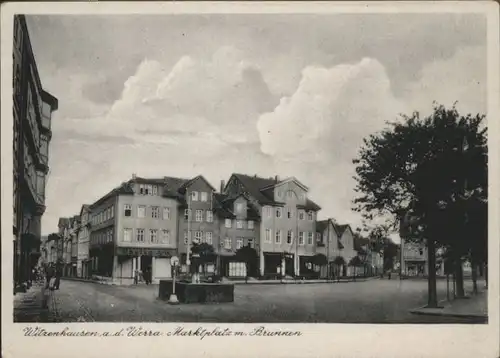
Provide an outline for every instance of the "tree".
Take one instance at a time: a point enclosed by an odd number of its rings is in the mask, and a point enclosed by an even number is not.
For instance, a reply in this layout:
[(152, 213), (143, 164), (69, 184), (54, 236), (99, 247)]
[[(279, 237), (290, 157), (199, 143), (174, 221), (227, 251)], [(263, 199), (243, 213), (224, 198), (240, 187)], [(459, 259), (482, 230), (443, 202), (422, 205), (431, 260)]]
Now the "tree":
[(371, 250), (381, 254), (383, 259), (383, 271), (393, 270), (394, 265), (394, 260), (398, 254), (398, 247), (389, 237), (389, 233), (390, 229), (389, 225), (378, 225), (369, 231), (368, 235), (371, 245)]
[(248, 278), (250, 274), (251, 268), (254, 264), (255, 265), (258, 259), (258, 254), (256, 250), (249, 245), (241, 247), (237, 250), (235, 254), (237, 259), (245, 263), (246, 269), (246, 273), (245, 280), (246, 284), (248, 282)]
[(346, 263), (344, 258), (341, 256), (336, 256), (333, 262), (333, 263), (336, 267), (336, 274), (338, 281), (340, 280), (341, 272), (341, 268), (343, 268)]
[(191, 248), (192, 256), (192, 273), (197, 274), (199, 271), (199, 266), (203, 267), (204, 271), (206, 264), (214, 262), (216, 257), (215, 251), (213, 246), (207, 243), (193, 243)]
[[(454, 105), (451, 109), (435, 105), (433, 113), (422, 120), (417, 112), (410, 116), (403, 115), (398, 122), (388, 123), (388, 128), (365, 139), (358, 158), (353, 161), (357, 166), (355, 179), (357, 182), (356, 191), (361, 195), (355, 199), (355, 211), (362, 212), (366, 219), (373, 219), (374, 215), (391, 218), (394, 227), (410, 218), (412, 222), (406, 239), (428, 245), (428, 267), (435, 268), (435, 248), (440, 246), (453, 247), (456, 257), (463, 257), (470, 249), (473, 238), (465, 234), (463, 202), (459, 196), (470, 188), (481, 188), (484, 194), (487, 189), (487, 163), (486, 130), (482, 124), (485, 117), (481, 115), (460, 116)], [(429, 285), (428, 306), (437, 308), (436, 275), (435, 269), (429, 269)]]
[(353, 267), (354, 268), (353, 273), (353, 280), (357, 279), (356, 278), (356, 268), (359, 267), (363, 266), (363, 263), (359, 256), (354, 256), (349, 262), (349, 266)]
[(320, 267), (320, 268), (327, 265), (328, 264), (328, 260), (326, 256), (324, 254), (320, 253), (319, 253), (317, 254), (316, 254), (312, 257), (311, 262), (312, 264)]

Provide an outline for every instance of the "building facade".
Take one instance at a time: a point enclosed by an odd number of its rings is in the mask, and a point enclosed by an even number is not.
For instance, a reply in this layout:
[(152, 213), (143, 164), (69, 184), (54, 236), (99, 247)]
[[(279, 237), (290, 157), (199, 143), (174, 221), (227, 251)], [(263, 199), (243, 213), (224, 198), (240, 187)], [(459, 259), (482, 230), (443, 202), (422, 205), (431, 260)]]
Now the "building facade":
[(80, 213), (80, 224), (77, 236), (77, 277), (84, 278), (90, 278), (89, 250), (90, 236), (90, 216), (91, 214), (89, 205), (83, 204)]
[[(338, 275), (350, 275), (353, 271), (348, 265), (351, 259), (358, 254), (354, 244), (354, 235), (349, 225), (339, 225), (332, 219), (318, 221), (317, 217), (320, 207), (308, 198), (308, 188), (295, 178), (264, 178), (233, 173), (226, 184), (222, 180), (219, 192), (201, 175), (189, 179), (166, 177), (154, 179), (134, 176), (90, 205), (83, 205), (79, 215), (60, 219), (58, 236), (63, 244), (61, 256), (69, 269), (64, 274), (82, 277), (92, 277), (117, 284), (132, 284), (137, 273), (151, 272), (153, 282), (172, 277), (171, 256), (179, 256), (182, 272), (187, 272), (193, 263), (192, 244), (207, 244), (213, 248), (213, 261), (204, 262), (203, 269), (206, 273), (215, 273), (225, 277), (237, 278), (246, 276), (275, 277), (305, 277), (317, 275), (326, 277), (336, 269)], [(258, 258), (248, 266), (237, 251), (246, 246), (254, 248)], [(316, 265), (314, 259), (320, 254), (326, 256), (328, 265)], [(338, 257), (344, 261), (338, 271)]]
[(260, 218), (258, 254), (259, 258), (259, 271), (262, 276), (268, 275), (295, 276), (305, 272), (310, 265), (307, 264), (315, 253), (315, 247), (316, 217), (320, 207), (309, 199), (307, 197), (308, 188), (294, 178), (281, 180), (277, 177), (268, 179), (259, 177), (233, 173), (224, 189), (223, 194), (235, 197), (243, 194)]
[(45, 194), (46, 178), (49, 168), (49, 145), (51, 137), (51, 122), (52, 114), (58, 107), (57, 99), (43, 90), (32, 49), (26, 21), (24, 15), (16, 15), (14, 18), (13, 61), (13, 230), (14, 256), (14, 287), (19, 287), (29, 280), (29, 273), (40, 257), (41, 218), (45, 210)]

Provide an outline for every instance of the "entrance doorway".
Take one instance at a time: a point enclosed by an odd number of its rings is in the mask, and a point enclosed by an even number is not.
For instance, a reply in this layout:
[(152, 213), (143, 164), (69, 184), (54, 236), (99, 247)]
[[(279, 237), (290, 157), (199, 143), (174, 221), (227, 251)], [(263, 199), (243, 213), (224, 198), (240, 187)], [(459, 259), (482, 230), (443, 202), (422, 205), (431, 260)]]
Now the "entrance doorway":
[(285, 257), (285, 274), (288, 276), (295, 277), (295, 273), (294, 262), (295, 264), (294, 255), (292, 254), (286, 254)]
[(142, 272), (144, 272), (149, 269), (151, 272), (152, 270), (152, 256), (146, 255), (142, 255), (140, 258), (140, 267)]

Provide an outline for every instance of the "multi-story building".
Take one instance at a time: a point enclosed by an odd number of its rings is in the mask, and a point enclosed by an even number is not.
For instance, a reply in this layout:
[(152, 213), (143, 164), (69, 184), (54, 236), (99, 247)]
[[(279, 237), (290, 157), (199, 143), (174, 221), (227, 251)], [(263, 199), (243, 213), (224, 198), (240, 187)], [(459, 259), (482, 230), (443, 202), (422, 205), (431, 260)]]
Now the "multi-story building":
[(239, 174), (232, 174), (222, 193), (230, 197), (236, 197), (243, 194), (248, 198), (248, 202), (259, 215), (261, 219), (258, 238), (259, 244), (257, 248), (259, 257), (259, 267), (261, 275), (274, 275), (278, 274), (292, 276), (298, 275), (309, 269), (311, 260), (315, 253), (316, 245), (314, 240), (316, 229), (316, 217), (320, 207), (307, 197), (308, 188), (294, 178), (288, 178), (282, 181), (278, 177), (272, 178), (264, 178)]
[(80, 224), (77, 236), (77, 277), (84, 278), (90, 278), (89, 252), (90, 232), (90, 205), (83, 204), (80, 213)]
[(169, 258), (177, 253), (177, 244), (180, 206), (182, 202), (181, 188), (188, 180), (166, 177), (159, 179), (150, 179), (140, 178), (134, 175), (131, 180), (123, 183), (90, 206), (91, 217), (90, 248), (91, 270), (94, 275), (118, 283), (124, 284), (133, 282), (134, 274), (137, 270), (144, 271), (150, 268), (154, 281), (164, 278), (172, 277)]
[(40, 254), (41, 218), (45, 210), (45, 193), (46, 177), (48, 170), (49, 143), (51, 138), (51, 120), (52, 114), (58, 107), (57, 99), (43, 90), (32, 49), (26, 21), (24, 15), (15, 15), (14, 19), (13, 60), (13, 209), (14, 279), (15, 286), (19, 287), (28, 280), (31, 269), (36, 263)]

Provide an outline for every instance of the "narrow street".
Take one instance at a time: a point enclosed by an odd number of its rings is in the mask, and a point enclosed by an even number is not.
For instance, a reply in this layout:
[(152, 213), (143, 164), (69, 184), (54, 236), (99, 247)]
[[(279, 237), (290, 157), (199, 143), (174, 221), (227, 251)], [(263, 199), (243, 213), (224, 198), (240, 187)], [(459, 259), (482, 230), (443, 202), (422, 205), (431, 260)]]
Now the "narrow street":
[[(424, 280), (375, 280), (364, 282), (334, 283), (330, 284), (235, 285), (235, 303), (205, 305), (195, 304), (172, 306), (163, 301), (157, 299), (158, 286), (113, 286), (67, 280), (63, 280), (59, 291), (54, 292), (55, 306), (58, 311), (54, 313), (58, 321), (71, 322), (221, 322), (229, 323), (244, 322), (261, 322), (266, 323), (279, 322), (356, 323), (479, 323), (466, 319), (421, 316), (409, 314), (409, 310), (426, 304), (428, 283)], [(441, 280), (437, 282), (439, 299), (446, 299), (446, 283)], [(470, 289), (468, 282), (465, 288)]]

